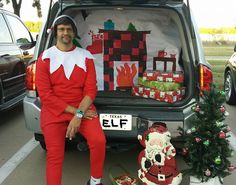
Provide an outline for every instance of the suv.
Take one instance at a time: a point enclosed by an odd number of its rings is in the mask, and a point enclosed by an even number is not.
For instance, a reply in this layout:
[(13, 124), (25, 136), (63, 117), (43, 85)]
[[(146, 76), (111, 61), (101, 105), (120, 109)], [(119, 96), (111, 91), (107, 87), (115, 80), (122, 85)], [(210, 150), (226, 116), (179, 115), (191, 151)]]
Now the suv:
[(230, 58), (227, 62), (225, 67), (224, 76), (224, 88), (226, 95), (226, 103), (230, 104), (231, 105), (235, 105), (236, 103), (236, 46), (235, 44), (234, 51), (234, 52)]
[(26, 65), (28, 61), (32, 58), (32, 49), (35, 44), (31, 35), (21, 20), (15, 15), (7, 11), (0, 9), (0, 25), (1, 29), (0, 34), (0, 111), (11, 107), (21, 101), (22, 101), (25, 96), (25, 77)]
[[(201, 91), (209, 89), (212, 81), (212, 74), (211, 67), (206, 61), (204, 57), (203, 50), (196, 25), (192, 18), (189, 5), (184, 3), (183, 0), (161, 0), (149, 1), (125, 0), (97, 1), (85, 0), (81, 1), (71, 0), (62, 0), (55, 3), (50, 9), (47, 20), (44, 24), (37, 41), (34, 58), (29, 65), (27, 71), (27, 94), (24, 100), (24, 111), (27, 128), (35, 133), (35, 138), (45, 147), (43, 136), (40, 129), (40, 102), (35, 85), (35, 62), (41, 53), (46, 49), (52, 46), (55, 42), (53, 35), (47, 31), (51, 26), (56, 17), (63, 14), (73, 17), (77, 24), (80, 39), (77, 40), (83, 48), (88, 49), (95, 57), (95, 65), (97, 74), (98, 90), (97, 96), (94, 103), (97, 108), (102, 126), (107, 137), (107, 141), (111, 143), (122, 143), (137, 142), (137, 135), (142, 133), (156, 121), (165, 122), (172, 133), (172, 137), (177, 140), (179, 134), (177, 130), (179, 126), (183, 127), (187, 129), (194, 115), (191, 108), (200, 97)], [(145, 91), (137, 86), (138, 82), (148, 85), (143, 79), (149, 75), (148, 70), (154, 73), (154, 69), (161, 69), (164, 62), (166, 71), (175, 70), (177, 75), (182, 74), (184, 78), (182, 82), (183, 90), (182, 95), (178, 96), (181, 92), (176, 90), (167, 93), (160, 91), (154, 92), (155, 96), (151, 94), (150, 89), (145, 88)], [(162, 89), (174, 88), (175, 84), (170, 82), (168, 86), (164, 85)], [(74, 141), (80, 141), (79, 134)], [(129, 78), (133, 79), (132, 83), (129, 83)], [(173, 62), (173, 66), (166, 62)], [(162, 99), (165, 93), (165, 99)]]

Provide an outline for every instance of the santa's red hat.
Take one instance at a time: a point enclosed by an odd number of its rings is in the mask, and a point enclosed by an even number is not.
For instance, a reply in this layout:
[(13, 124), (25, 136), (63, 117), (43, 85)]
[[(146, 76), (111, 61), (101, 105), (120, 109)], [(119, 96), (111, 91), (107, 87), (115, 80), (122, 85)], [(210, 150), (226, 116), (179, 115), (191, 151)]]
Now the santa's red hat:
[(151, 133), (153, 132), (157, 132), (162, 134), (163, 133), (167, 132), (168, 130), (165, 123), (161, 122), (154, 122), (151, 127), (150, 127), (143, 133), (142, 138), (143, 139), (139, 140), (140, 144), (145, 147), (145, 140), (149, 139), (148, 138), (147, 136)]

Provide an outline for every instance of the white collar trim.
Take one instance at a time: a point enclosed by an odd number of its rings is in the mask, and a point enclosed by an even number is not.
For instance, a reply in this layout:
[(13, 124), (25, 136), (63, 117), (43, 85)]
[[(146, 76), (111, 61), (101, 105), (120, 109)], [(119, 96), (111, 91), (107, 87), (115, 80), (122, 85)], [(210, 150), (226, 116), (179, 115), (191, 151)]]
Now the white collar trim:
[(69, 80), (73, 70), (75, 66), (76, 65), (81, 68), (86, 72), (86, 66), (85, 62), (86, 58), (90, 59), (94, 59), (93, 55), (88, 51), (77, 47), (71, 51), (65, 52), (64, 52), (60, 50), (55, 46), (52, 47), (44, 51), (42, 57), (43, 60), (47, 58), (51, 59), (50, 60), (50, 74), (51, 74), (57, 70), (61, 65), (63, 66), (65, 75), (68, 80)]

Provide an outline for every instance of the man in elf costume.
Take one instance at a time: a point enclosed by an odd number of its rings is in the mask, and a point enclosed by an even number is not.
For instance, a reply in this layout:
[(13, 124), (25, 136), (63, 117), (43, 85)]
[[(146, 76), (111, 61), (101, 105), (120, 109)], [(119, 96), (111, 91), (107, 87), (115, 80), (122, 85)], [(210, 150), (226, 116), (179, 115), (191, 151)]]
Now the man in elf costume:
[(36, 74), (36, 84), (42, 105), (41, 114), (41, 127), (45, 140), (47, 152), (46, 166), (47, 185), (61, 185), (62, 168), (64, 157), (64, 150), (65, 138), (72, 139), (78, 131), (86, 138), (90, 151), (90, 170), (91, 177), (87, 184), (88, 185), (102, 185), (101, 181), (103, 170), (105, 155), (105, 146), (106, 140), (97, 115), (95, 106), (92, 104), (95, 98), (97, 90), (96, 81), (96, 73), (93, 61), (93, 56), (87, 51), (73, 45), (73, 40), (77, 35), (77, 30), (76, 25), (73, 19), (65, 14), (55, 19), (52, 27), (56, 40), (56, 45), (51, 47), (43, 52), (37, 61)]
[(144, 132), (143, 136), (139, 135), (138, 138), (141, 145), (146, 148), (140, 152), (138, 159), (140, 165), (140, 169), (138, 171), (138, 175), (140, 179), (143, 183), (143, 185), (179, 185), (182, 179), (182, 174), (177, 171), (176, 165), (176, 161), (174, 157), (176, 155), (176, 151), (172, 144), (170, 143), (171, 135), (166, 126), (165, 123), (157, 122), (152, 125), (148, 130)]

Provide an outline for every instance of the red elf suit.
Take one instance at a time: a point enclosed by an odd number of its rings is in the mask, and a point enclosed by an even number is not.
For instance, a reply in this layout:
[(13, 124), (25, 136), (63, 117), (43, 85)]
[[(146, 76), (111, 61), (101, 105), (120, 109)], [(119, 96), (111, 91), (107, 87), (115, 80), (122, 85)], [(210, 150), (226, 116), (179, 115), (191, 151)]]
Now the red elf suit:
[[(36, 74), (36, 85), (42, 105), (41, 112), (41, 128), (45, 139), (47, 151), (47, 156), (46, 160), (47, 164), (46, 171), (47, 181), (47, 185), (61, 185), (62, 170), (62, 166), (64, 158), (64, 148), (67, 126), (74, 115), (64, 112), (64, 111), (68, 105), (78, 107), (83, 97), (87, 95), (93, 100), (95, 99), (97, 90), (96, 81), (96, 73), (93, 61), (93, 56), (86, 50), (76, 47), (72, 48), (72, 50), (65, 52), (59, 50), (54, 46), (44, 51), (37, 61)], [(78, 131), (86, 138), (90, 151), (90, 173), (93, 178), (101, 178), (103, 173), (103, 168), (105, 156), (105, 137), (98, 118), (93, 118), (92, 120), (86, 119), (81, 119), (81, 124)], [(96, 110), (95, 106), (91, 105), (91, 110)]]

